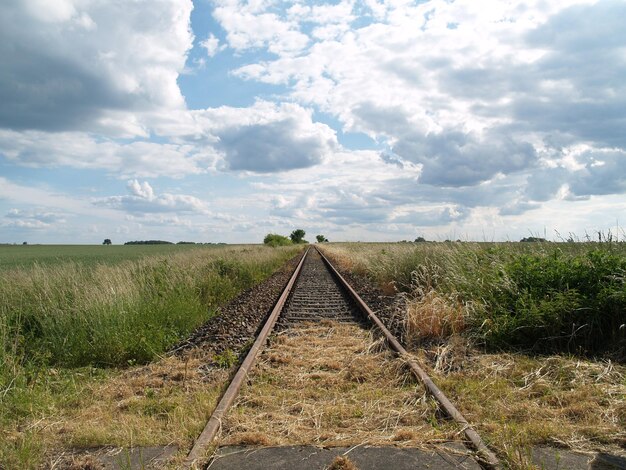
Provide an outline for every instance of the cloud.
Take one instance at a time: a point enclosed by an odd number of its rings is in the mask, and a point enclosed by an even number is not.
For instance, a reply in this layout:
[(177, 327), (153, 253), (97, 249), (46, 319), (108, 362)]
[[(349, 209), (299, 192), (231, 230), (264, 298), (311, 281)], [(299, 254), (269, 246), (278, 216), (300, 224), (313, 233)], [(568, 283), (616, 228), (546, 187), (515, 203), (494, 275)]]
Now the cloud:
[(189, 17), (192, 7), (191, 0), (124, 1), (118, 0), (103, 3), (93, 0), (59, 0), (53, 1), (25, 0), (4, 2), (0, 7), (0, 102), (0, 127), (19, 130), (26, 129), (58, 131), (102, 128), (133, 135), (140, 131), (135, 124), (124, 125), (125, 114), (145, 112), (165, 108), (184, 108), (184, 100), (176, 82), (178, 73), (183, 70), (187, 51), (191, 48), (193, 37), (189, 28)]
[(471, 186), (490, 179), (499, 173), (506, 174), (532, 168), (537, 160), (535, 149), (531, 144), (524, 142), (517, 142), (511, 137), (496, 131), (490, 131), (482, 138), (472, 134), (456, 130), (451, 130), (446, 132), (432, 133), (425, 135), (417, 134), (402, 136), (393, 147), (394, 152), (405, 159), (423, 164), (420, 181), (426, 184), (441, 186)]
[(101, 169), (125, 178), (166, 176), (175, 177), (203, 173), (217, 169), (267, 173), (313, 166), (330, 157), (339, 147), (335, 131), (325, 124), (312, 121), (312, 110), (292, 103), (276, 104), (259, 100), (253, 106), (245, 108), (226, 107), (212, 108), (185, 113), (183, 117), (174, 116), (173, 121), (162, 120), (160, 125), (171, 134), (170, 142), (161, 143), (139, 140), (128, 143), (81, 132), (52, 133), (39, 131), (17, 131), (0, 129), (0, 153), (13, 162), (29, 167), (53, 167), (66, 166), (85, 169)]
[(138, 180), (129, 180), (127, 186), (130, 194), (119, 196), (112, 196), (104, 198), (97, 198), (92, 201), (94, 205), (120, 210), (133, 214), (139, 214), (169, 212), (188, 214), (210, 214), (207, 203), (193, 196), (180, 194), (164, 193), (160, 195), (156, 195), (151, 185), (147, 182), (140, 183)]
[(233, 0), (220, 0), (215, 2), (215, 8), (213, 14), (227, 34), (226, 38), (230, 47), (236, 50), (241, 51), (265, 47), (271, 52), (278, 54), (295, 54), (309, 43), (308, 36), (300, 32), (298, 23), (280, 16), (263, 8), (270, 5), (265, 2), (252, 2)]
[(185, 175), (203, 173), (214, 167), (217, 156), (208, 149), (186, 144), (157, 143), (148, 141), (137, 141), (126, 143), (101, 138), (90, 134), (75, 132), (52, 133), (37, 131), (13, 131), (0, 129), (0, 155), (4, 155), (9, 161), (25, 166), (39, 168), (61, 167), (65, 166), (82, 169), (100, 169), (122, 177), (153, 177), (163, 175), (174, 177), (181, 177)]
[(215, 35), (211, 33), (206, 39), (200, 42), (201, 47), (205, 49), (208, 57), (211, 58), (215, 56), (221, 49), (222, 51), (224, 46), (220, 46), (220, 41)]
[(198, 126), (214, 141), (213, 146), (222, 157), (226, 167), (231, 170), (267, 173), (310, 167), (330, 157), (333, 152), (339, 148), (335, 131), (325, 124), (312, 121), (312, 111), (296, 104), (284, 103), (279, 105), (264, 101), (257, 101), (253, 106), (246, 108), (223, 107), (198, 111), (194, 113)]
[(15, 209), (16, 208), (8, 210), (10, 211), (4, 216), (4, 220), (0, 222), (0, 225), (4, 227), (11, 227), (23, 229), (47, 229), (59, 224), (65, 224), (66, 220), (64, 216), (57, 212), (49, 211), (45, 209), (35, 209), (31, 210)]

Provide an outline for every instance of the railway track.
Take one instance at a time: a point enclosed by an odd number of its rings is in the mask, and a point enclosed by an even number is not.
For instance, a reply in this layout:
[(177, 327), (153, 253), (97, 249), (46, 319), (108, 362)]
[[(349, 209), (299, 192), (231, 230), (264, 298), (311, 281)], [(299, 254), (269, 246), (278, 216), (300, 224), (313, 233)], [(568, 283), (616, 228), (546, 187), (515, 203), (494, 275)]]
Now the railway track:
[(384, 337), (389, 347), (402, 357), (414, 376), (422, 383), (429, 394), (437, 401), (440, 408), (447, 416), (455, 420), (466, 439), (465, 443), (472, 448), (482, 465), (489, 468), (499, 467), (498, 459), (487, 447), (473, 428), (399, 342), (318, 249), (308, 248), (256, 339), (215, 409), (205, 428), (196, 441), (185, 462), (185, 468), (200, 468), (208, 449), (220, 430), (228, 409), (234, 402), (245, 380), (263, 349), (271, 332), (275, 330), (286, 330), (303, 324), (308, 325), (332, 321), (348, 324), (373, 325)]

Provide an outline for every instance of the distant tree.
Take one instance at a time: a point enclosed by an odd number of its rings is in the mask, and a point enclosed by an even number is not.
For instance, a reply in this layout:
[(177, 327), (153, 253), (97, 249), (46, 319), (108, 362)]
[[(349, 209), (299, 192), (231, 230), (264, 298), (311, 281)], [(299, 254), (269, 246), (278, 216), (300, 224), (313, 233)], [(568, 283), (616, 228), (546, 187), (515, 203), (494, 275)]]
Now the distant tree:
[(415, 239), (415, 241), (416, 243), (425, 242), (427, 241), (424, 237), (420, 236)]
[(323, 235), (316, 235), (316, 239), (318, 243), (321, 243), (328, 242), (328, 239)]
[(290, 238), (293, 243), (297, 244), (302, 243), (306, 243), (306, 239), (304, 241), (305, 231), (301, 229), (296, 229), (290, 234)]
[(544, 242), (548, 241), (544, 238), (536, 237), (525, 237), (521, 239), (520, 242)]
[(25, 241), (21, 244), (24, 245), (28, 245), (28, 242)]
[(160, 240), (143, 240), (141, 241), (130, 241), (123, 244), (126, 245), (150, 245), (169, 244), (173, 244), (172, 242)]
[(292, 245), (292, 241), (288, 237), (277, 234), (272, 234), (270, 233), (265, 236), (264, 240), (264, 244), (272, 247)]
[(109, 238), (105, 239), (104, 240), (102, 244), (105, 245), (111, 245), (112, 243), (111, 239), (107, 239)]

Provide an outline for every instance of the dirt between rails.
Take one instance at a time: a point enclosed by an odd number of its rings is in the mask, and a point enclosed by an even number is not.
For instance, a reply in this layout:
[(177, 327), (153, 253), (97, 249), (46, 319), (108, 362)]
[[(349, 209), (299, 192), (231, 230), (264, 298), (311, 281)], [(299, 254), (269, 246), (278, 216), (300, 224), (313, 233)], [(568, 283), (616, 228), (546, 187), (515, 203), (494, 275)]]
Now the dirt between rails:
[(279, 297), (304, 254), (303, 252), (290, 260), (281, 268), (267, 279), (259, 284), (243, 292), (218, 310), (217, 314), (204, 324), (198, 328), (185, 340), (170, 350), (180, 356), (195, 348), (200, 348), (217, 356), (227, 357), (228, 352), (238, 356), (242, 354), (250, 346)]

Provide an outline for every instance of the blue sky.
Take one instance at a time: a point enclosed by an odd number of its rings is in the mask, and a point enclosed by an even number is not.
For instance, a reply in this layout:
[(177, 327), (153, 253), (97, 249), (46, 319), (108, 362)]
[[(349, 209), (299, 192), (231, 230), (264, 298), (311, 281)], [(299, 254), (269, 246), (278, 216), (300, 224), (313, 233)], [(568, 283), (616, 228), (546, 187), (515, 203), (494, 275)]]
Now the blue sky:
[(0, 243), (100, 243), (108, 237), (115, 243), (147, 238), (213, 242), (259, 242), (268, 231), (287, 234), (296, 227), (337, 240), (467, 239), (512, 241), (528, 235), (588, 234), (626, 224), (626, 38), (622, 22), (626, 12), (625, 1), (476, 1), (338, 0), (331, 1), (223, 0), (112, 0), (9, 0), (0, 6)]

